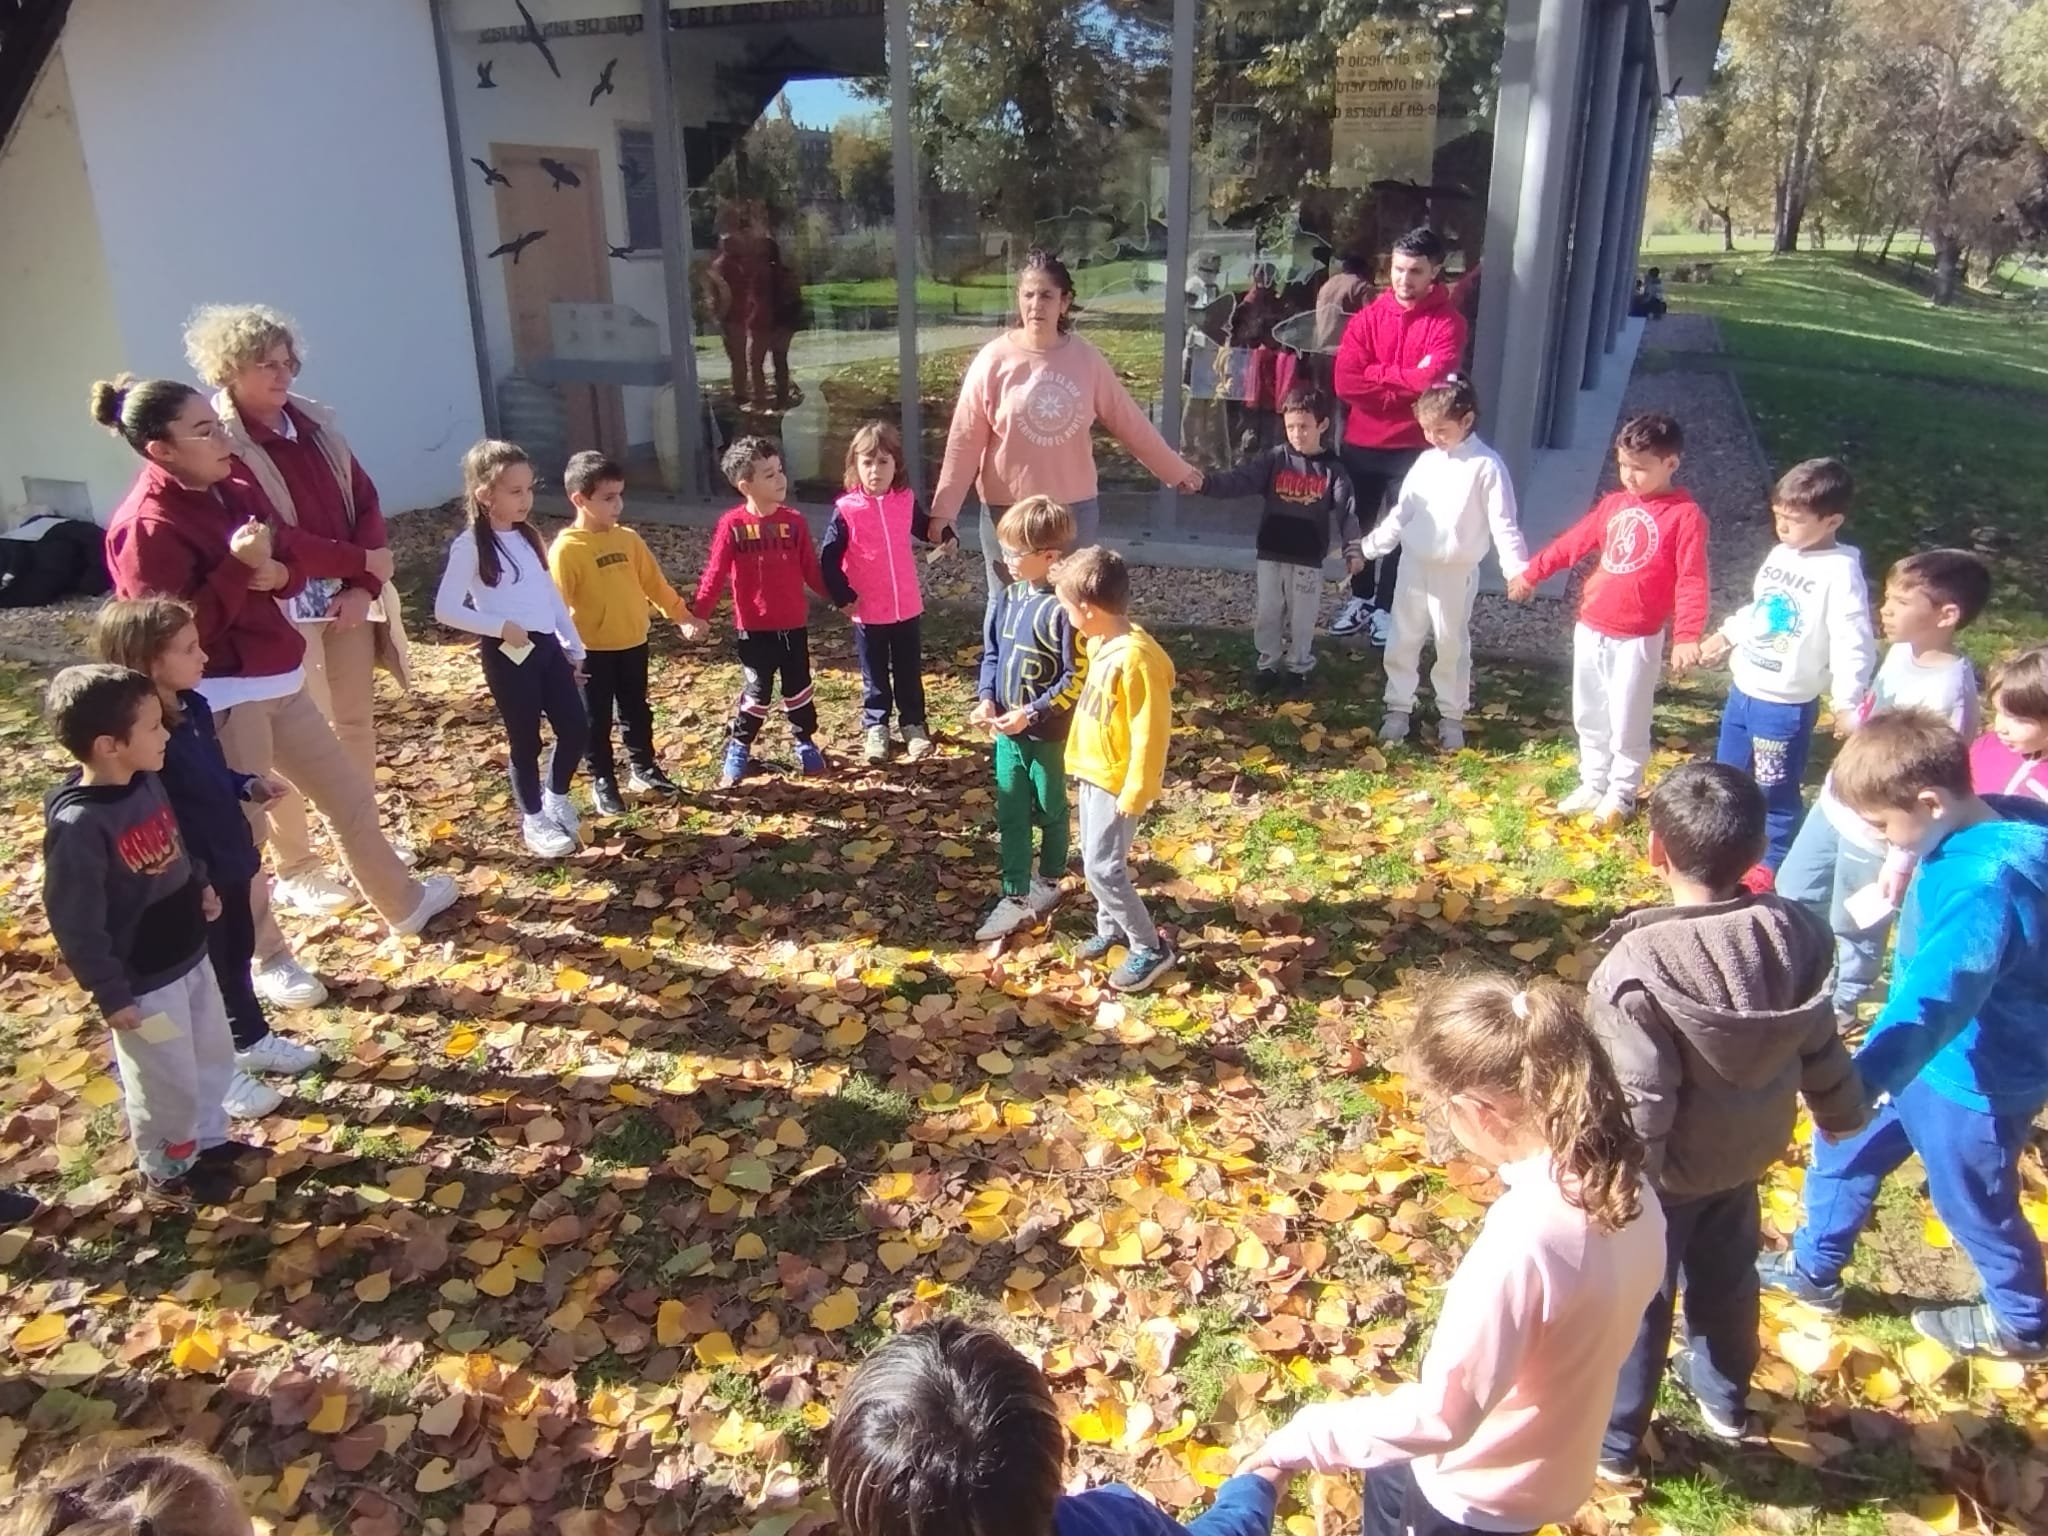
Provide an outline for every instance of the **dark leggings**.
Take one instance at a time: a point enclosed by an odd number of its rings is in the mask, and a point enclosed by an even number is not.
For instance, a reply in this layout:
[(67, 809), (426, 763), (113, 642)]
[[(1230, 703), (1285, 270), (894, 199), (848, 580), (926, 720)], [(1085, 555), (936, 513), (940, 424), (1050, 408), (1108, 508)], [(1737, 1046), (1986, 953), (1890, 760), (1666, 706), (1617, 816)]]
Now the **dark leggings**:
[(486, 682), (506, 728), (510, 750), (510, 772), (516, 801), (524, 814), (538, 814), (543, 808), (540, 777), (541, 723), (544, 716), (555, 734), (555, 747), (551, 757), (548, 789), (565, 795), (587, 746), (588, 726), (584, 703), (570, 662), (554, 635), (529, 634), (533, 650), (520, 664), (505, 658), (500, 639), (486, 638), (479, 647)]
[[(1419, 449), (1374, 449), (1345, 444), (1339, 455), (1351, 478), (1359, 524), (1369, 533), (1378, 520), (1382, 510), (1421, 454)], [(1391, 611), (1400, 561), (1399, 548), (1377, 561), (1367, 560), (1360, 572), (1351, 578), (1351, 593), (1382, 610)]]
[(236, 1051), (246, 1051), (272, 1031), (253, 986), (252, 966), (255, 949), (255, 931), (251, 901), (252, 880), (223, 880), (216, 877), (211, 883), (221, 906), (221, 915), (206, 927), (210, 960), (228, 1015)]
[(856, 648), (863, 676), (863, 730), (888, 725), (892, 710), (901, 725), (926, 725), (926, 704), (921, 671), (921, 619), (915, 616), (889, 624), (855, 624)]

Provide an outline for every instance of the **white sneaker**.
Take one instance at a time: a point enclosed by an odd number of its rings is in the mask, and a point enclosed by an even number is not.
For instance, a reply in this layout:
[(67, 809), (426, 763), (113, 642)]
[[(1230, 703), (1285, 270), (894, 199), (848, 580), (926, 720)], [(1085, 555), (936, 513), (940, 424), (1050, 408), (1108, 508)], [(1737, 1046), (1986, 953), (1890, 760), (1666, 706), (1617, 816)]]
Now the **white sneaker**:
[(1391, 615), (1387, 610), (1374, 608), (1369, 616), (1367, 627), (1370, 644), (1383, 649), (1389, 641), (1391, 629)]
[(231, 1078), (221, 1103), (229, 1118), (239, 1120), (257, 1120), (274, 1113), (284, 1102), (284, 1097), (278, 1090), (238, 1070)]
[(1603, 791), (1582, 784), (1558, 802), (1557, 811), (1560, 816), (1574, 817), (1586, 814), (1597, 809), (1603, 801)]
[(912, 761), (918, 761), (930, 756), (936, 749), (936, 745), (923, 724), (910, 724), (902, 727), (902, 734), (906, 749), (906, 757)]
[(1328, 626), (1328, 632), (1333, 635), (1352, 635), (1365, 627), (1373, 610), (1373, 605), (1365, 599), (1353, 595), (1342, 604)]
[(1604, 828), (1618, 827), (1634, 816), (1636, 804), (1633, 792), (1616, 788), (1608, 791), (1600, 800), (1594, 811), (1595, 823)]
[(986, 942), (1002, 938), (1032, 921), (1034, 913), (1026, 898), (1004, 896), (976, 932), (976, 942)]
[(235, 1065), (240, 1072), (293, 1076), (309, 1071), (321, 1063), (322, 1055), (318, 1050), (272, 1031), (246, 1050), (235, 1051)]
[(1032, 915), (1041, 917), (1053, 910), (1061, 900), (1061, 890), (1058, 882), (1035, 876), (1025, 900)]
[(422, 882), (423, 893), (415, 910), (404, 919), (392, 925), (393, 932), (402, 935), (416, 935), (438, 914), (454, 904), (460, 897), (460, 890), (453, 877), (443, 874), (435, 874)]
[(279, 878), (273, 884), (273, 901), (308, 915), (329, 916), (345, 911), (356, 905), (359, 899), (356, 893), (350, 886), (318, 871), (293, 879)]
[(574, 803), (568, 795), (551, 791), (543, 791), (543, 815), (574, 838), (580, 829), (580, 816)]
[(1411, 732), (1411, 714), (1406, 711), (1389, 711), (1378, 734), (1379, 741), (1384, 744), (1395, 744), (1407, 741)]
[(560, 858), (576, 853), (578, 845), (576, 837), (545, 813), (522, 815), (522, 830), (524, 842), (531, 852), (545, 858)]
[(328, 990), (318, 977), (301, 966), (289, 952), (282, 952), (252, 969), (252, 983), (257, 995), (265, 1002), (280, 1009), (302, 1009), (320, 1006), (328, 998)]
[(1440, 749), (1447, 752), (1454, 752), (1464, 749), (1466, 742), (1465, 730), (1462, 721), (1440, 720), (1438, 731), (1438, 744)]

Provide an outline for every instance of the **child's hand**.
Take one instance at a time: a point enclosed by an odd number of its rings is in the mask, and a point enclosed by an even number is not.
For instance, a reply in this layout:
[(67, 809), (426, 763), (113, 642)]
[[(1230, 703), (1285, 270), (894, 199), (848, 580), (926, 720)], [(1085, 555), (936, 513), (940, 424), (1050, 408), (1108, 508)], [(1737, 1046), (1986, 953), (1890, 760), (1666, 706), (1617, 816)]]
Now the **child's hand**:
[(252, 775), (246, 789), (245, 797), (250, 803), (267, 804), (284, 796), (291, 789), (287, 782), (274, 774)]
[(1253, 1462), (1239, 1465), (1236, 1475), (1246, 1475), (1259, 1477), (1271, 1486), (1284, 1489), (1294, 1476), (1292, 1471), (1267, 1463)]
[(387, 547), (368, 550), (365, 555), (365, 572), (380, 583), (390, 582), (393, 578), (395, 569), (395, 559), (390, 549)]
[(980, 728), (993, 728), (998, 717), (998, 712), (993, 702), (987, 699), (982, 699), (977, 702), (968, 719), (969, 726)]
[(1201, 470), (1197, 469), (1192, 471), (1178, 483), (1178, 489), (1189, 494), (1199, 494), (1205, 483), (1205, 478)]
[(702, 640), (706, 633), (706, 627), (704, 623), (693, 616), (686, 616), (678, 625), (680, 635), (685, 642), (695, 643)]
[(1699, 650), (1699, 659), (1701, 664), (1710, 666), (1718, 664), (1728, 656), (1734, 647), (1724, 634), (1717, 632), (1705, 639), (1701, 644)]
[(229, 548), (234, 558), (253, 569), (260, 567), (272, 557), (272, 538), (270, 528), (252, 518), (238, 526), (230, 537)]
[(1028, 729), (1032, 723), (1029, 711), (1022, 706), (1002, 714), (994, 719), (992, 723), (996, 730), (1006, 735), (1014, 736)]
[(1354, 556), (1346, 559), (1346, 567), (1348, 574), (1355, 576), (1361, 573), (1366, 565), (1362, 557)]
[(1671, 670), (1675, 673), (1683, 673), (1693, 669), (1700, 665), (1702, 658), (1702, 646), (1696, 642), (1676, 643), (1672, 649), (1670, 659)]
[(216, 890), (210, 884), (202, 888), (201, 899), (202, 912), (206, 921), (210, 923), (218, 920), (222, 914), (222, 904)]
[(580, 687), (587, 681), (587, 671), (584, 659), (579, 658), (571, 662), (572, 677)]
[(502, 644), (515, 650), (530, 643), (528, 633), (516, 621), (506, 620), (501, 633)]
[(124, 1032), (138, 1029), (143, 1019), (139, 1007), (132, 1004), (106, 1016), (106, 1021), (111, 1029)]
[(1534, 587), (1524, 576), (1517, 576), (1508, 580), (1506, 587), (1506, 595), (1511, 602), (1524, 603), (1530, 601), (1534, 594)]

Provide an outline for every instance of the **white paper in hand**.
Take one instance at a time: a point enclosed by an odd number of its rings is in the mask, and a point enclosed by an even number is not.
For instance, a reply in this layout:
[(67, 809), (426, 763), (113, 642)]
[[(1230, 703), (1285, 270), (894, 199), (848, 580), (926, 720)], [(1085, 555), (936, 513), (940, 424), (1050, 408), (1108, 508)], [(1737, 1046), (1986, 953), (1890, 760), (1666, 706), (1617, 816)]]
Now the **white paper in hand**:
[(534, 647), (530, 640), (516, 646), (501, 642), (501, 654), (515, 665), (520, 665), (532, 654)]
[(1873, 883), (1858, 890), (1844, 900), (1843, 911), (1858, 932), (1877, 926), (1891, 916), (1895, 909), (1878, 884)]
[(154, 1045), (162, 1045), (181, 1038), (183, 1032), (166, 1013), (154, 1013), (143, 1018), (137, 1027), (136, 1034), (141, 1041)]

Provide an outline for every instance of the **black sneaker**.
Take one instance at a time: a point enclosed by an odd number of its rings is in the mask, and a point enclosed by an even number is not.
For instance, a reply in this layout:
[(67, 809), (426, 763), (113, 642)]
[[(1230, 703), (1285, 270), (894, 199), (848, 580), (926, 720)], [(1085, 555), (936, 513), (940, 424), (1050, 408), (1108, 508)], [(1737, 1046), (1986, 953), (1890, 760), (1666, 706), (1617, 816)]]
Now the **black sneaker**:
[(680, 795), (681, 787), (656, 765), (633, 766), (628, 773), (628, 788), (637, 793), (657, 793), (669, 795)]
[(609, 778), (595, 778), (592, 787), (592, 801), (594, 809), (599, 816), (610, 817), (625, 814), (626, 806), (615, 782)]
[(1254, 692), (1260, 695), (1270, 695), (1278, 690), (1282, 684), (1282, 676), (1277, 669), (1258, 669), (1251, 678), (1251, 685)]
[(0, 1188), (0, 1229), (9, 1228), (31, 1220), (42, 1208), (42, 1203), (34, 1196), (22, 1190), (11, 1188)]
[(1309, 689), (1309, 677), (1306, 673), (1288, 672), (1281, 682), (1282, 691), (1289, 697), (1301, 697), (1306, 695)]

